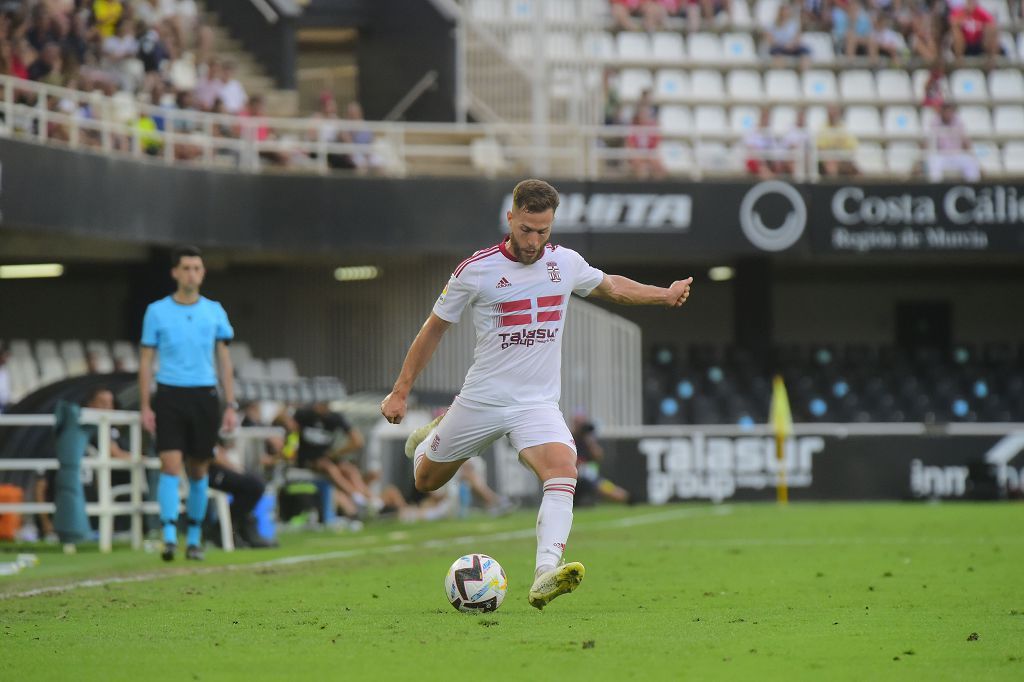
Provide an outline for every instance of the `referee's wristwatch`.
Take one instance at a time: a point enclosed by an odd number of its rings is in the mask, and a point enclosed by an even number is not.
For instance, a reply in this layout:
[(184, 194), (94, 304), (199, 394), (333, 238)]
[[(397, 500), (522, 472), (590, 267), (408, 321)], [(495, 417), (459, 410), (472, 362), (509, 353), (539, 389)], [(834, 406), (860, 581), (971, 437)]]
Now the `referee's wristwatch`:
[(236, 411), (239, 409), (239, 403), (236, 401), (226, 402), (226, 407), (232, 409)]

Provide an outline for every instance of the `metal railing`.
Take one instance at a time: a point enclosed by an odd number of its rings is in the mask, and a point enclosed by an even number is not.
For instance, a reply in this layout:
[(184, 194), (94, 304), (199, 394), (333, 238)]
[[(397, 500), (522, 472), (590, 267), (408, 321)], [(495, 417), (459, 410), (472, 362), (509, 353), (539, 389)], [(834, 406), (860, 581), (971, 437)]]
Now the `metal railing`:
[[(112, 97), (0, 76), (0, 136), (167, 164), (200, 165), (255, 173), (270, 170), (326, 174), (341, 166), (372, 174), (400, 177), (415, 173), (500, 174), (518, 175), (540, 169), (558, 178), (597, 179), (634, 176), (629, 162), (666, 158), (673, 149), (691, 156), (667, 168), (667, 175), (697, 180), (707, 175), (748, 176), (743, 160), (759, 156), (741, 149), (744, 133), (731, 130), (724, 120), (721, 131), (642, 129), (632, 126), (591, 126), (552, 124), (537, 126), (531, 123), (412, 123), (313, 118), (248, 117), (184, 110), (142, 103), (123, 93)], [(819, 150), (812, 136), (803, 155), (791, 150), (773, 150), (770, 158), (789, 158), (811, 182), (817, 179), (817, 160), (832, 153)], [(914, 144), (911, 163), (927, 154), (928, 137), (923, 131), (895, 134), (856, 135), (860, 143), (905, 141)], [(634, 149), (626, 141), (637, 131), (658, 134), (660, 149)], [(996, 143), (1018, 137), (994, 134), (973, 136), (974, 141)]]

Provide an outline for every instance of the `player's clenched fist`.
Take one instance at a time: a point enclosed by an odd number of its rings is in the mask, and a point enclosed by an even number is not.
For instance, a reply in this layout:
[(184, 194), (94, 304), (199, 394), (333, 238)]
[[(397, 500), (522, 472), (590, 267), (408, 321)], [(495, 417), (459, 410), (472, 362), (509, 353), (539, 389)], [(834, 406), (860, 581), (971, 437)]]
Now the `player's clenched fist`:
[(687, 300), (690, 293), (690, 288), (693, 278), (689, 277), (684, 280), (675, 281), (668, 289), (668, 294), (666, 298), (666, 305), (669, 307), (678, 307), (683, 305)]
[(393, 424), (400, 424), (405, 415), (406, 409), (406, 398), (392, 392), (381, 402), (381, 412), (387, 421)]

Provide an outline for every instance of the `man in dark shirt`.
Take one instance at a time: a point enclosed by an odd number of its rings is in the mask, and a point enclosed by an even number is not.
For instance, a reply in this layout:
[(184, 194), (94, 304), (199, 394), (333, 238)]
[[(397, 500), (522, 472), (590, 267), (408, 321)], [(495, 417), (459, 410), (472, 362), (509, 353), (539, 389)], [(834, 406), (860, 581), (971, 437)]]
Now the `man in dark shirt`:
[(577, 450), (578, 479), (576, 492), (581, 501), (586, 499), (593, 502), (598, 495), (610, 501), (625, 503), (629, 503), (629, 492), (600, 475), (599, 463), (604, 457), (603, 449), (596, 437), (596, 427), (584, 413), (579, 412), (573, 415), (572, 432)]

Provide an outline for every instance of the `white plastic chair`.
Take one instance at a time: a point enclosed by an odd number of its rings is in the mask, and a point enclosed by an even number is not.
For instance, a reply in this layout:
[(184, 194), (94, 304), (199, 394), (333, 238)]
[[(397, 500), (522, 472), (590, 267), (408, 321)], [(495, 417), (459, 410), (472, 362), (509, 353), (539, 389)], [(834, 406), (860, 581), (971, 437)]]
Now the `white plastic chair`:
[(545, 55), (546, 59), (554, 61), (572, 61), (577, 59), (579, 55), (579, 47), (577, 44), (575, 35), (567, 31), (552, 31), (547, 33), (545, 40)]
[(1003, 147), (1003, 165), (1007, 173), (1024, 175), (1024, 142), (1020, 141), (1007, 142)]
[(573, 24), (579, 19), (575, 0), (545, 0), (543, 4), (544, 6), (544, 19), (550, 24)]
[(847, 107), (844, 113), (846, 127), (849, 132), (856, 136), (878, 136), (882, 131), (881, 119), (877, 108), (870, 106), (859, 105)]
[(688, 107), (676, 105), (666, 105), (659, 108), (659, 126), (662, 131), (667, 134), (688, 134), (693, 132), (693, 122), (690, 110)]
[(650, 38), (646, 33), (640, 32), (623, 31), (619, 33), (616, 38), (616, 46), (617, 56), (620, 61), (633, 62), (644, 62), (651, 61), (652, 57), (652, 50)]
[(921, 129), (917, 109), (909, 106), (891, 106), (885, 108), (883, 116), (884, 132), (890, 136), (915, 136), (921, 134)]
[(822, 32), (809, 32), (802, 34), (801, 39), (810, 52), (810, 58), (812, 63), (826, 65), (834, 63), (835, 59), (834, 45), (830, 34)]
[(965, 129), (968, 136), (986, 136), (992, 134), (992, 119), (988, 107), (980, 105), (972, 105), (959, 107), (959, 115), (963, 123)]
[(860, 172), (869, 175), (884, 175), (886, 172), (886, 165), (884, 153), (880, 144), (873, 142), (866, 142), (858, 145), (854, 153), (854, 161), (855, 165)]
[(847, 102), (856, 102), (869, 103), (878, 100), (874, 78), (870, 71), (859, 69), (841, 71), (839, 79), (839, 88), (842, 99)]
[(688, 53), (691, 61), (700, 64), (721, 62), (723, 60), (722, 47), (717, 35), (703, 32), (699, 32), (690, 35), (688, 42)]
[(982, 71), (978, 69), (959, 69), (954, 71), (950, 79), (950, 83), (954, 100), (959, 103), (987, 102), (988, 98), (986, 79)]
[(686, 56), (684, 42), (681, 34), (674, 32), (659, 32), (654, 34), (651, 39), (651, 51), (653, 60), (661, 62), (680, 63), (685, 61)]
[(721, 135), (729, 132), (728, 122), (726, 117), (724, 108), (720, 106), (708, 105), (702, 105), (695, 108), (695, 126), (698, 134), (703, 135)]
[(692, 97), (704, 101), (721, 101), (725, 100), (725, 95), (721, 73), (717, 71), (703, 70), (693, 70), (690, 75), (690, 92)]
[(786, 105), (782, 105), (773, 107), (770, 116), (770, 126), (773, 133), (777, 135), (785, 134), (795, 126), (797, 116), (795, 107)]
[(756, 0), (754, 6), (754, 15), (755, 25), (761, 29), (768, 29), (775, 23), (782, 0)]
[(1017, 105), (1001, 105), (994, 108), (994, 129), (997, 134), (1002, 135), (1008, 135), (1024, 137), (1024, 107)]
[(646, 69), (623, 69), (619, 76), (619, 94), (624, 101), (634, 101), (638, 99), (644, 90), (653, 88), (653, 78), (651, 72)]
[(536, 4), (535, 0), (508, 0), (507, 11), (507, 20), (514, 22), (525, 22), (532, 21), (536, 15)]
[(905, 70), (885, 69), (876, 73), (877, 94), (880, 101), (884, 103), (902, 103), (915, 102), (909, 74)]
[(835, 76), (832, 71), (820, 70), (807, 70), (803, 76), (803, 96), (805, 101), (814, 102), (832, 102), (838, 98), (838, 91)]
[(729, 71), (726, 77), (728, 96), (735, 101), (761, 101), (764, 97), (760, 72), (743, 69), (734, 69)]
[(605, 61), (613, 60), (616, 55), (616, 49), (615, 42), (610, 33), (603, 31), (593, 31), (586, 34), (581, 41), (581, 50), (582, 56), (586, 59)]
[(655, 79), (655, 97), (660, 102), (678, 102), (685, 101), (689, 95), (689, 86), (686, 72), (676, 69), (662, 69), (657, 72)]
[(981, 141), (972, 143), (972, 150), (975, 157), (978, 161), (984, 175), (999, 175), (1003, 173), (1002, 161), (1000, 155), (998, 146), (990, 142)]
[(889, 172), (895, 175), (908, 176), (912, 174), (917, 164), (921, 159), (921, 149), (917, 144), (905, 141), (898, 141), (888, 144), (886, 151), (886, 158)]
[(503, 0), (473, 0), (470, 9), (470, 14), (475, 20), (483, 22), (500, 22), (504, 21), (505, 17), (504, 5)]
[(693, 168), (693, 156), (689, 145), (680, 142), (669, 140), (661, 142), (658, 148), (659, 157), (663, 165), (667, 172), (674, 175), (689, 174)]
[(767, 97), (771, 100), (777, 102), (792, 102), (799, 101), (801, 96), (801, 89), (798, 75), (795, 70), (768, 70), (765, 76), (765, 89)]
[(1024, 102), (1024, 77), (1019, 69), (996, 69), (989, 74), (989, 91), (991, 99), (996, 102)]
[(744, 106), (735, 106), (731, 108), (729, 116), (731, 132), (740, 138), (758, 127), (760, 116), (760, 109), (755, 106), (746, 105)]
[[(721, 36), (722, 52), (722, 60), (729, 63), (742, 64), (751, 64), (756, 63), (758, 59), (756, 46), (752, 37), (749, 33), (726, 33)], [(734, 0), (733, 8), (746, 4), (738, 0)]]

